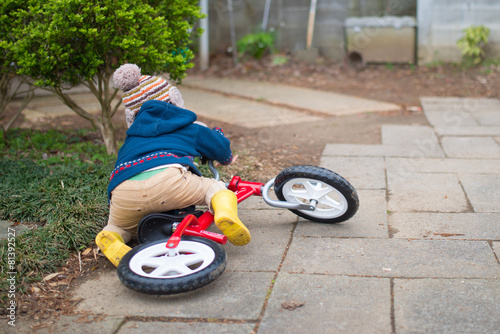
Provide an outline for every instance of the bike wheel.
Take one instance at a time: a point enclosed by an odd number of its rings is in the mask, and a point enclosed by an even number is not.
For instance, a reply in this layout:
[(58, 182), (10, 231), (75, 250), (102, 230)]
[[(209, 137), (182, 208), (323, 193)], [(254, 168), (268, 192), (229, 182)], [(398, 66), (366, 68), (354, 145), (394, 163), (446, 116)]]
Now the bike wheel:
[(276, 177), (274, 185), (275, 192), (279, 200), (294, 203), (310, 204), (316, 202), (316, 209), (312, 211), (306, 210), (289, 210), (298, 215), (309, 220), (323, 223), (339, 223), (348, 220), (357, 212), (359, 205), (359, 199), (356, 191), (349, 182), (339, 175), (327, 169), (315, 166), (305, 165), (296, 165), (288, 168), (284, 170)]
[(166, 246), (167, 239), (139, 245), (128, 252), (120, 262), (117, 271), (119, 278), (124, 285), (135, 291), (147, 294), (164, 295), (181, 293), (191, 291), (206, 285), (218, 278), (225, 271), (226, 261), (226, 255), (224, 250), (219, 244), (207, 239), (196, 237), (182, 237), (175, 256), (167, 256), (168, 250)]

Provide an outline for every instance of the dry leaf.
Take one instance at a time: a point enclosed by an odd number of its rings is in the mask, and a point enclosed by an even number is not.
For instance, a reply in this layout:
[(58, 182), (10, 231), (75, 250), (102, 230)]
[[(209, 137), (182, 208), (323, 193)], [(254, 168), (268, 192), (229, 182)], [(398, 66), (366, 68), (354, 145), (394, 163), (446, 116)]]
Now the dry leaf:
[(303, 306), (305, 304), (304, 302), (300, 302), (294, 299), (291, 299), (291, 300), (284, 302), (281, 305), (282, 308), (290, 310), (294, 310), (299, 307)]
[(50, 274), (45, 277), (44, 277), (42, 281), (48, 281), (52, 279), (61, 274), (62, 273), (58, 272), (56, 273)]
[(89, 254), (92, 250), (92, 248), (90, 247), (86, 249), (82, 252), (82, 256), (85, 256)]

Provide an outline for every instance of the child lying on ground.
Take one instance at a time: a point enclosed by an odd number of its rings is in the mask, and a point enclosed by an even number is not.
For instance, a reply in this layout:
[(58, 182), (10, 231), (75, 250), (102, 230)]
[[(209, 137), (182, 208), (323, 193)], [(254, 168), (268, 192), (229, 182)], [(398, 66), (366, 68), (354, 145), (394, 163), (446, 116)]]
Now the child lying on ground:
[(96, 243), (105, 256), (116, 266), (130, 249), (126, 244), (135, 236), (138, 223), (145, 215), (198, 205), (206, 204), (214, 214), (216, 226), (227, 236), (229, 241), (236, 245), (245, 245), (251, 240), (250, 233), (238, 217), (236, 196), (232, 191), (228, 190), (223, 182), (201, 176), (193, 161), (196, 156), (203, 156), (226, 165), (234, 161), (230, 147), (230, 142), (219, 128), (210, 129), (196, 122), (196, 114), (184, 108), (184, 102), (178, 89), (160, 77), (141, 75), (139, 67), (133, 64), (125, 64), (116, 70), (113, 77), (115, 86), (122, 90), (128, 129), (126, 139), (118, 154), (117, 161), (111, 175), (108, 190), (110, 209), (108, 224), (96, 237)]

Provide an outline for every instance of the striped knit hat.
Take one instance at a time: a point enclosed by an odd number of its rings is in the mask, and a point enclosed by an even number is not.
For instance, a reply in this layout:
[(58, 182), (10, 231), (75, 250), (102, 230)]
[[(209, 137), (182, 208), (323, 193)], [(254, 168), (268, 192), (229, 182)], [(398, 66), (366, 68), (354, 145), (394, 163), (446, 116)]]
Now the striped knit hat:
[(170, 84), (162, 78), (154, 76), (145, 75), (141, 75), (141, 70), (136, 64), (124, 64), (117, 69), (113, 76), (114, 85), (123, 91), (122, 99), (125, 106), (126, 119), (128, 127), (131, 126), (136, 115), (143, 103), (149, 100), (158, 100), (167, 102), (184, 109), (184, 102), (181, 94), (178, 89)]

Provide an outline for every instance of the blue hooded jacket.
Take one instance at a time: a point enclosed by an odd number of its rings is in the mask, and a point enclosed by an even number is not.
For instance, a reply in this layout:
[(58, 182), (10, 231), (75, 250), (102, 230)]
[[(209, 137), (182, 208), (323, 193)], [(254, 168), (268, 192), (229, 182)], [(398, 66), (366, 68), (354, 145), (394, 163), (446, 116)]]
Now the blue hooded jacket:
[(233, 159), (229, 141), (224, 135), (220, 128), (212, 129), (193, 123), (197, 118), (196, 114), (189, 110), (180, 108), (163, 101), (152, 100), (144, 103), (136, 116), (132, 126), (128, 129), (126, 139), (118, 154), (115, 168), (111, 174), (108, 189), (108, 199), (110, 199), (112, 190), (122, 182), (142, 172), (158, 166), (176, 163), (186, 166), (194, 173), (202, 175), (193, 163), (194, 157), (201, 156), (218, 161), (223, 164), (229, 164)]

